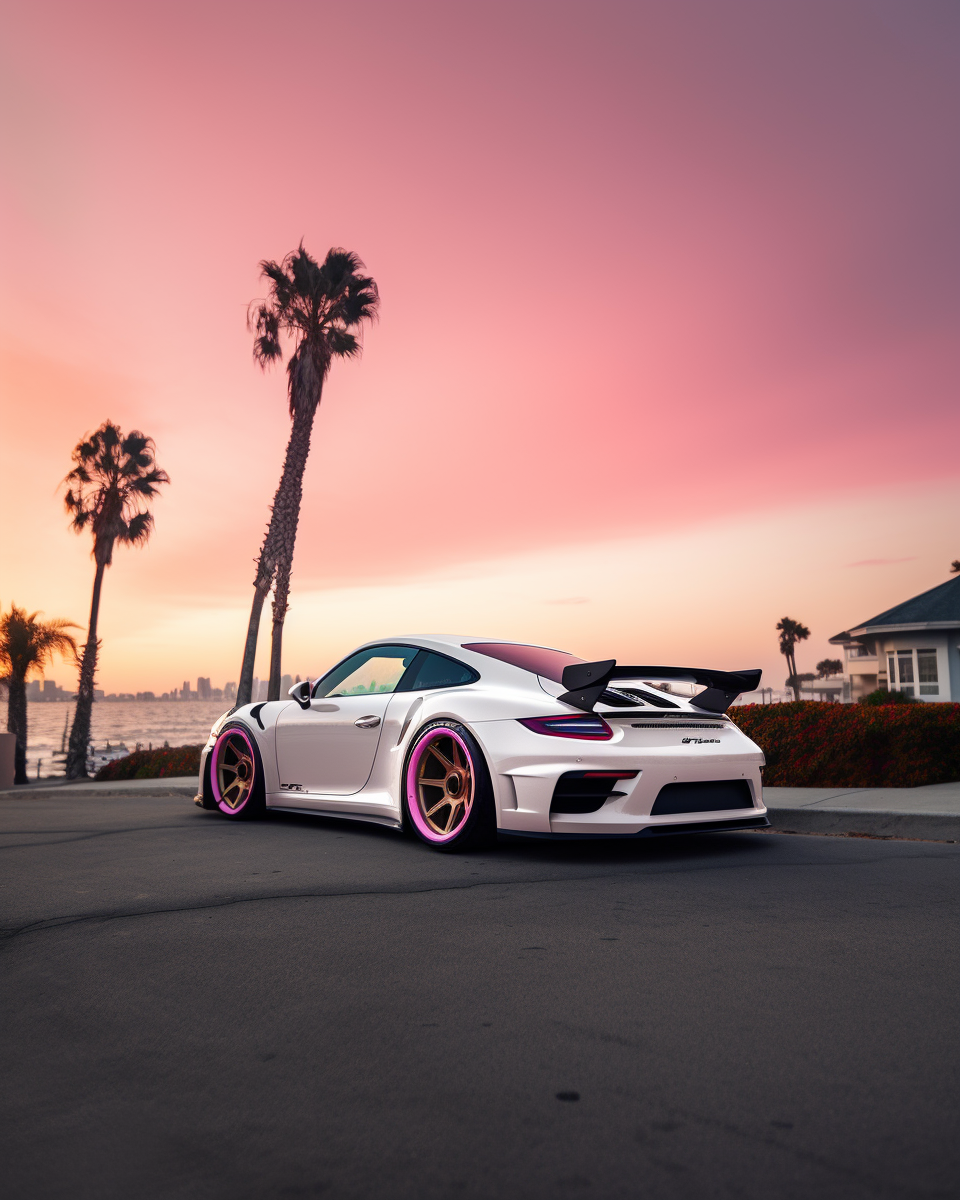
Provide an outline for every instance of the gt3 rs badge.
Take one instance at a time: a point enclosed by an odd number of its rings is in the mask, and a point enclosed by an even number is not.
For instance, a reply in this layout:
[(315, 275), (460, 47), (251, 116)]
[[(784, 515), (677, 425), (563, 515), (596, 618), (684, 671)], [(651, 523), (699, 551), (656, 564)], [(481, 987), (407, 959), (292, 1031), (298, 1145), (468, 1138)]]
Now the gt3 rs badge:
[(720, 743), (721, 739), (717, 738), (684, 737), (682, 740), (682, 744), (692, 743), (693, 744)]

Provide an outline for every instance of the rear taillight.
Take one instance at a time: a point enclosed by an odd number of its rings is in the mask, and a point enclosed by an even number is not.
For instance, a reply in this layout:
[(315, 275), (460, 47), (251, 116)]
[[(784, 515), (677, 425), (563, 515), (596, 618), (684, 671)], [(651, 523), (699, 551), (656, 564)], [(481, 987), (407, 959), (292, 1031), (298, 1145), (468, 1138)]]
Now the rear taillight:
[(535, 733), (558, 737), (592, 740), (609, 740), (613, 735), (613, 730), (602, 718), (594, 714), (581, 714), (519, 719), (521, 724)]

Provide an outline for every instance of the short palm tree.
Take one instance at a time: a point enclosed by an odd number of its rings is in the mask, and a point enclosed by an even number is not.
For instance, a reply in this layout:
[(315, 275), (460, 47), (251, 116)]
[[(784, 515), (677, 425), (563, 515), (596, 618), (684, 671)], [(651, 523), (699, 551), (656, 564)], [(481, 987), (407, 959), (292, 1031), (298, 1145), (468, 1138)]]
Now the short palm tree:
[(97, 623), (104, 569), (111, 564), (115, 543), (143, 546), (148, 540), (153, 526), (153, 517), (144, 504), (158, 493), (160, 485), (170, 482), (166, 472), (156, 467), (154, 441), (137, 430), (126, 435), (109, 420), (75, 447), (73, 453), (74, 469), (67, 475), (65, 503), (74, 530), (79, 533), (88, 528), (94, 537), (92, 554), (96, 567), (89, 624), (81, 661), (77, 702), (66, 761), (66, 775), (71, 778), (85, 777), (98, 652)]
[(788, 617), (784, 617), (777, 623), (776, 628), (779, 632), (779, 645), (780, 651), (787, 659), (789, 675), (788, 684), (794, 690), (794, 699), (800, 701), (800, 680), (797, 672), (795, 656), (795, 646), (798, 641), (806, 640), (810, 635), (810, 630), (801, 623), (793, 620)]
[(361, 273), (365, 266), (356, 254), (334, 247), (320, 264), (301, 245), (280, 263), (265, 260), (260, 264), (263, 277), (269, 281), (269, 297), (251, 304), (249, 323), (255, 333), (254, 356), (261, 368), (283, 358), (283, 339), (293, 342), (287, 365), (289, 409), (292, 423), (282, 474), (272, 507), (271, 518), (257, 562), (253, 599), (237, 693), (237, 706), (250, 702), (261, 610), (272, 583), (274, 590), (269, 699), (279, 699), (283, 626), (288, 605), (289, 586), (302, 496), (302, 484), (316, 411), (320, 403), (323, 386), (334, 358), (352, 358), (361, 352), (360, 334), (365, 321), (376, 318), (380, 298), (375, 280)]
[(38, 621), (39, 612), (29, 613), (12, 603), (10, 611), (0, 615), (0, 666), (8, 688), (7, 731), (16, 735), (15, 764), (15, 784), (27, 784), (26, 757), (28, 728), (26, 692), (26, 677), (32, 670), (42, 674), (54, 655), (70, 655), (76, 659), (77, 647), (74, 639), (66, 630), (78, 627), (74, 623), (60, 619), (44, 622)]

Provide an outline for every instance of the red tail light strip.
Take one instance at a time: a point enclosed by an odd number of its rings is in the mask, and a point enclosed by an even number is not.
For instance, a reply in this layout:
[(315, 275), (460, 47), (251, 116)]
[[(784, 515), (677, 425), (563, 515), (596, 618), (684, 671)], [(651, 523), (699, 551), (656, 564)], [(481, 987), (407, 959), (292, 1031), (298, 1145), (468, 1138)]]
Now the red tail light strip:
[(533, 718), (522, 718), (518, 721), (533, 732), (544, 735), (582, 740), (610, 740), (613, 736), (613, 731), (606, 721), (595, 714), (579, 714)]

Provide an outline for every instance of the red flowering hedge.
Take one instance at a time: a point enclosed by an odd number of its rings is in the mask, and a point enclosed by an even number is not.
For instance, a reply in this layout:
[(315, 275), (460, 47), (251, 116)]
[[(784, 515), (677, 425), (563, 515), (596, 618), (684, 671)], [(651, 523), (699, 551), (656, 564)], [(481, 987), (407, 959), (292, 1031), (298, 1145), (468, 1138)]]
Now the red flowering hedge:
[(110, 780), (149, 779), (177, 776), (199, 775), (201, 745), (189, 745), (178, 747), (136, 751), (122, 758), (106, 764), (97, 772), (94, 778), (99, 781)]
[(802, 701), (767, 706), (752, 704), (730, 709), (728, 715), (764, 752), (767, 764), (762, 777), (766, 786), (795, 787), (912, 787), (960, 780), (960, 703), (926, 703), (874, 706)]

